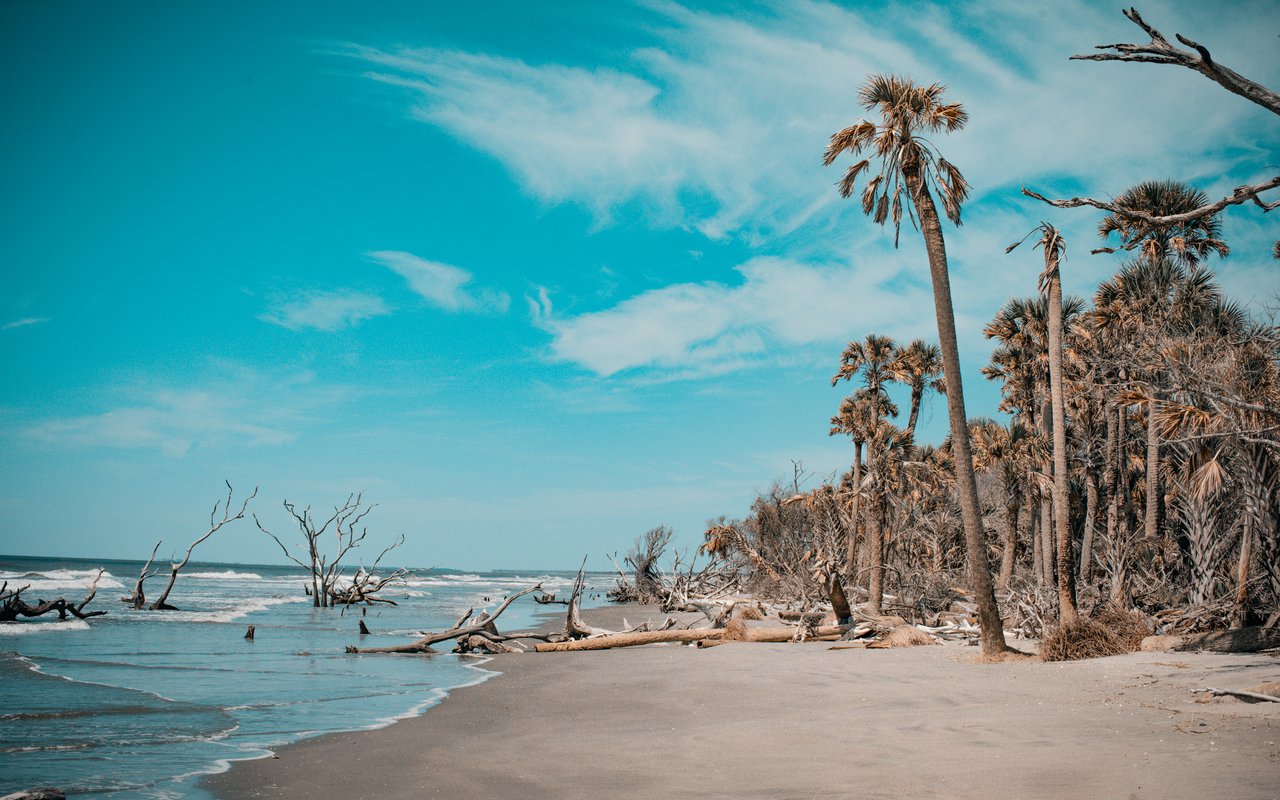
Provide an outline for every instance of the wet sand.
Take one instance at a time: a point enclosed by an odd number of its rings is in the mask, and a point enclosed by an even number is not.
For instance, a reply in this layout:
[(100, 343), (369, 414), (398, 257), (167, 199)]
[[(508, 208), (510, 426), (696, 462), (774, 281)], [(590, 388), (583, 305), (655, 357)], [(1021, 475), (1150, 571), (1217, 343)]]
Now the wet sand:
[[(203, 784), (220, 798), (546, 798), (984, 798), (1280, 798), (1280, 703), (1197, 702), (1196, 687), (1243, 688), (1280, 678), (1280, 656), (1146, 653), (1071, 663), (975, 663), (977, 648), (953, 645), (891, 650), (831, 650), (828, 644), (733, 643), (707, 649), (669, 645), (594, 652), (503, 655), (486, 664), (503, 675), (456, 692), (424, 715), (380, 730), (320, 737), (281, 749), (276, 758), (239, 763)], [(610, 628), (663, 614), (633, 606), (586, 612), (588, 622)]]

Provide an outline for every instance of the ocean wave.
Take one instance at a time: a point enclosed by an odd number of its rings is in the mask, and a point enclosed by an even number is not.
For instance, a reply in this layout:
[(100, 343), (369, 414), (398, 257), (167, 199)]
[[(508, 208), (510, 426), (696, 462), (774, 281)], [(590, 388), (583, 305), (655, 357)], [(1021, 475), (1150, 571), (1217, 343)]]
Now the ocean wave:
[(21, 635), (55, 631), (64, 632), (90, 630), (90, 626), (85, 620), (77, 619), (69, 619), (58, 621), (30, 622), (13, 622), (0, 624), (0, 635)]
[(544, 589), (570, 587), (574, 581), (569, 578), (548, 576), (532, 577), (509, 576), (495, 577), (487, 577), (471, 574), (459, 575), (435, 576), (407, 579), (403, 585), (409, 587), (447, 587), (458, 588), (476, 586), (492, 587), (494, 591), (502, 589), (524, 589), (540, 582)]
[(264, 580), (263, 576), (256, 573), (248, 572), (239, 572), (232, 570), (227, 570), (218, 572), (200, 572), (182, 573), (183, 577), (199, 579), (240, 580)]
[[(177, 622), (222, 623), (234, 621), (253, 613), (264, 611), (274, 606), (292, 603), (309, 603), (310, 599), (304, 596), (291, 596), (289, 597), (274, 597), (248, 598), (234, 601), (234, 605), (204, 610), (183, 610), (158, 612), (146, 611), (134, 612), (156, 622)], [(181, 600), (175, 597), (173, 602), (177, 603)]]
[[(46, 592), (70, 590), (79, 590), (86, 591), (98, 574), (98, 570), (73, 570), (59, 569), (45, 572), (34, 571), (30, 572), (12, 572), (0, 571), (0, 582), (7, 582), (14, 587), (29, 586), (29, 592)], [(99, 589), (119, 589), (125, 586), (109, 572), (104, 571), (98, 585)]]

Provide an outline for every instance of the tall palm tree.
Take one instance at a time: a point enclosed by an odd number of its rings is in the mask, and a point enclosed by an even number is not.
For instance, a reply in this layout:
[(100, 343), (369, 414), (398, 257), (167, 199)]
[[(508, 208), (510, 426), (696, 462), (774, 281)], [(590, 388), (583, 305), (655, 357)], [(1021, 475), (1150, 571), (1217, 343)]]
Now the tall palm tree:
[[(891, 338), (870, 333), (864, 340), (851, 342), (842, 354), (840, 371), (831, 379), (833, 385), (842, 380), (850, 380), (860, 374), (871, 399), (872, 432), (877, 430), (881, 422), (882, 403), (878, 399), (885, 394), (884, 384), (894, 380), (890, 367), (899, 349)], [(880, 449), (873, 435), (868, 441), (867, 466), (871, 483), (872, 510), (869, 514), (866, 539), (870, 558), (868, 587), (870, 613), (879, 614), (883, 593), (882, 535), (878, 499), (884, 488), (878, 481), (882, 473), (879, 469)]]
[(942, 375), (941, 352), (937, 345), (927, 343), (922, 339), (917, 339), (898, 351), (890, 367), (895, 380), (910, 387), (911, 392), (909, 417), (905, 430), (908, 434), (914, 436), (920, 408), (924, 393), (928, 389), (944, 392), (945, 384), (940, 379)]
[[(947, 217), (958, 226), (969, 186), (960, 171), (944, 159), (923, 135), (960, 130), (969, 116), (959, 103), (944, 103), (942, 85), (919, 86), (899, 76), (872, 75), (858, 93), (863, 109), (879, 113), (879, 123), (864, 120), (833, 135), (824, 154), (823, 163), (829, 166), (846, 150), (856, 157), (868, 150), (880, 161), (880, 172), (868, 181), (862, 193), (862, 209), (880, 225), (892, 217), (897, 242), (903, 207), (903, 188), (918, 220), (929, 261), (945, 383), (948, 389), (948, 413), (953, 444), (957, 492), (962, 514), (969, 570), (979, 614), (983, 654), (992, 655), (1007, 650), (989, 566), (967, 426), (961, 372), (944, 237), (930, 186), (937, 190)], [(870, 159), (863, 159), (850, 166), (839, 183), (841, 195), (849, 198), (860, 175), (870, 167)]]
[[(1060, 273), (1060, 260), (1065, 251), (1065, 242), (1055, 227), (1042, 222), (1033, 232), (1041, 232), (1041, 237), (1035, 246), (1044, 250), (1045, 267), (1039, 278), (1039, 289), (1048, 302), (1047, 317), (1047, 349), (1052, 421), (1053, 485), (1054, 528), (1055, 532), (1060, 622), (1065, 625), (1075, 622), (1077, 616), (1070, 533), (1065, 401), (1063, 374), (1063, 304)], [(1019, 242), (1008, 247), (1006, 253), (1018, 246)]]

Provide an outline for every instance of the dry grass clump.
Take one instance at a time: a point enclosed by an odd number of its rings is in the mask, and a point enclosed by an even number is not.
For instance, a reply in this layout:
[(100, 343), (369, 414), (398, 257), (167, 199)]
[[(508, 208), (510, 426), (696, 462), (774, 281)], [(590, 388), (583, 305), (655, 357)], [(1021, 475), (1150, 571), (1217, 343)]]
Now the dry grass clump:
[(904, 624), (896, 626), (890, 631), (875, 642), (867, 644), (867, 649), (883, 649), (899, 647), (909, 647), (927, 645), (934, 645), (938, 643), (935, 638), (913, 626)]
[(720, 641), (751, 641), (750, 629), (742, 618), (735, 616), (725, 625), (724, 632)]
[[(1041, 657), (1043, 661), (1057, 661), (1078, 660), (1124, 654), (1135, 651), (1148, 630), (1145, 620), (1125, 612), (1104, 613), (1097, 617), (1087, 618), (1082, 617), (1072, 623), (1058, 626), (1045, 635), (1041, 643)], [(1143, 631), (1141, 635), (1136, 634), (1138, 630)]]
[(761, 620), (765, 619), (765, 615), (754, 605), (744, 603), (735, 605), (733, 609), (733, 617), (737, 619), (748, 620)]
[(1110, 603), (1094, 611), (1090, 618), (1107, 627), (1116, 638), (1127, 648), (1124, 652), (1133, 652), (1139, 649), (1143, 639), (1155, 632), (1154, 627), (1149, 619), (1139, 611), (1120, 609)]

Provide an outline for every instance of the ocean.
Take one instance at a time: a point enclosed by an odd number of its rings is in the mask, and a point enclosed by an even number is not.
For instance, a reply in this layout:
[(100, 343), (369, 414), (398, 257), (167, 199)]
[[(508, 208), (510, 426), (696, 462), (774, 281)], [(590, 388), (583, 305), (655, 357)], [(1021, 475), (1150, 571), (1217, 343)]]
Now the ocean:
[[(312, 735), (380, 727), (423, 712), (455, 689), (492, 678), (484, 657), (448, 655), (346, 655), (345, 645), (382, 646), (410, 642), (422, 631), (447, 629), (469, 608), (493, 608), (507, 595), (542, 581), (545, 591), (567, 593), (574, 573), (419, 571), (406, 584), (382, 594), (400, 605), (327, 609), (314, 609), (303, 591), (305, 574), (298, 567), (191, 563), (181, 574), (169, 601), (180, 611), (135, 611), (123, 603), (143, 563), (0, 556), (0, 581), (32, 587), (23, 595), (29, 602), (61, 596), (78, 603), (99, 567), (107, 568), (89, 610), (108, 610), (107, 616), (56, 621), (56, 614), (0, 625), (0, 795), (45, 784), (85, 798), (211, 798), (198, 786), (201, 775), (224, 770), (230, 761), (267, 756), (274, 748)], [(564, 606), (540, 606), (527, 596), (513, 603), (498, 620), (500, 631), (528, 630), (541, 612)], [(589, 575), (588, 590), (596, 604), (613, 581), (607, 574)], [(162, 591), (167, 572), (147, 581), (149, 599)], [(361, 618), (372, 632), (367, 637), (357, 633)], [(243, 638), (249, 625), (256, 627), (253, 641)]]

